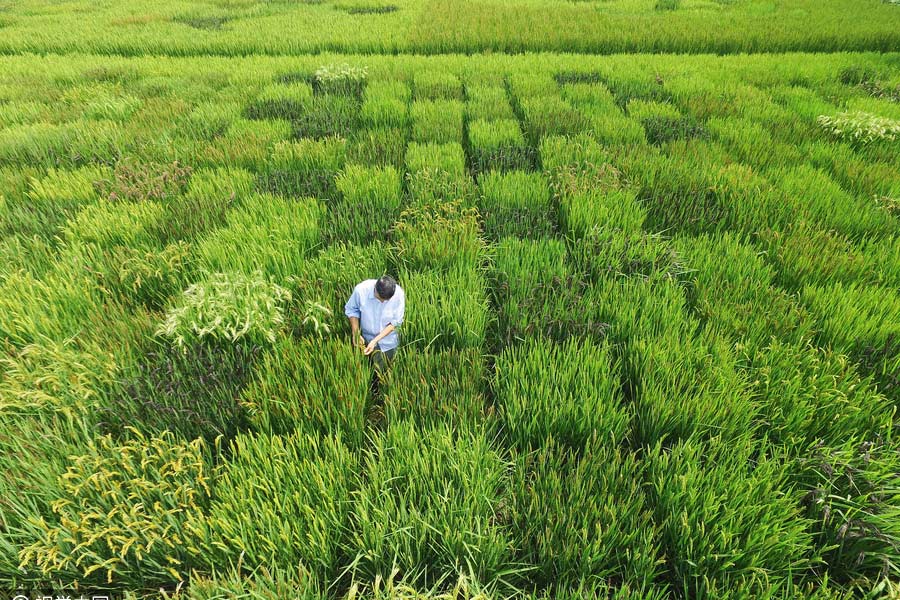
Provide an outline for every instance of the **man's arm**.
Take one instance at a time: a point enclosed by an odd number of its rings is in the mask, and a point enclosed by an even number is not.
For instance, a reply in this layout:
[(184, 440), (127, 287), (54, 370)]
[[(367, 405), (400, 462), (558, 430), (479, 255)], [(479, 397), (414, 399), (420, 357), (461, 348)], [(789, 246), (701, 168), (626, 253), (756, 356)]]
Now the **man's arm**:
[(379, 341), (388, 335), (395, 330), (393, 323), (389, 323), (379, 334), (372, 339), (366, 347), (364, 351), (365, 355), (371, 354), (375, 349)]
[(351, 330), (351, 343), (355, 344), (361, 347), (365, 346), (364, 341), (360, 333), (360, 321), (361, 313), (359, 303), (357, 290), (355, 288), (353, 292), (345, 305), (345, 314), (349, 319)]

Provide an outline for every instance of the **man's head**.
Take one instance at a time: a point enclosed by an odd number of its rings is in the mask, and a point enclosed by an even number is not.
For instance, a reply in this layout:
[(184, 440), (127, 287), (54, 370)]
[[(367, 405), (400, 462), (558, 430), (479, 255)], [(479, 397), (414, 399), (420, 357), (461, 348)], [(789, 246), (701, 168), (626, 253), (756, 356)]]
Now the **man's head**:
[(377, 280), (375, 286), (375, 294), (377, 299), (383, 302), (391, 299), (395, 293), (396, 287), (396, 282), (391, 276), (383, 276)]

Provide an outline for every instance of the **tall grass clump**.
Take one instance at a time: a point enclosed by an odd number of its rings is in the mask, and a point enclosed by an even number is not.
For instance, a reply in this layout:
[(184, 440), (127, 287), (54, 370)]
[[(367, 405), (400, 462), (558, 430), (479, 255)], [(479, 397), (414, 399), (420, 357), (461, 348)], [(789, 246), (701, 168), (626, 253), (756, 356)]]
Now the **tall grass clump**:
[(49, 230), (73, 217), (80, 208), (97, 200), (100, 196), (95, 188), (95, 183), (102, 180), (110, 174), (108, 169), (90, 166), (75, 170), (63, 170), (51, 168), (41, 177), (29, 177), (27, 200), (9, 205), (11, 211), (23, 210), (28, 212), (30, 217), (40, 223), (41, 227)]
[(195, 538), (188, 525), (191, 521), (202, 520), (211, 495), (212, 474), (208, 465), (208, 449), (201, 439), (179, 443), (169, 432), (149, 438), (135, 432), (135, 439), (119, 444), (107, 435), (90, 440), (85, 454), (75, 456), (60, 480), (62, 495), (52, 503), (53, 515), (40, 519), (41, 538), (20, 551), (21, 567), (37, 569), (46, 577), (60, 578), (70, 584), (139, 587), (174, 584), (185, 580), (198, 555)]
[(264, 354), (255, 367), (252, 379), (241, 395), (240, 403), (247, 412), (251, 426), (262, 433), (283, 434), (299, 431), (314, 435), (339, 435), (350, 445), (355, 447), (362, 443), (365, 430), (370, 372), (360, 352), (345, 339), (322, 340), (307, 338), (296, 340), (286, 336)]
[(288, 597), (298, 600), (321, 600), (326, 596), (321, 584), (303, 565), (292, 565), (288, 568), (263, 565), (247, 575), (238, 569), (216, 569), (211, 574), (199, 573), (192, 577), (188, 588), (181, 594), (176, 593), (171, 598), (181, 600), (221, 600), (226, 597), (236, 597), (242, 594), (250, 594), (259, 600), (277, 600)]
[(338, 175), (335, 183), (341, 199), (329, 209), (326, 216), (327, 222), (325, 229), (330, 239), (350, 242), (363, 245), (372, 242), (383, 242), (389, 237), (391, 227), (397, 220), (402, 200), (402, 183), (400, 174), (393, 166), (381, 167), (367, 167), (356, 165), (347, 165)]
[(405, 351), (402, 360), (396, 361), (382, 382), (380, 392), (384, 399), (383, 408), (385, 420), (389, 426), (402, 421), (410, 421), (423, 428), (445, 424), (459, 429), (483, 427), (490, 414), (485, 395), (485, 363), (479, 349), (471, 348), (459, 351), (451, 350), (418, 352), (413, 350)]
[(571, 241), (569, 251), (573, 265), (580, 276), (591, 282), (620, 277), (629, 277), (649, 279), (666, 279), (677, 281), (682, 277), (686, 269), (682, 259), (671, 243), (659, 235), (634, 231), (630, 232), (611, 227), (596, 226), (588, 231), (582, 238)]
[(533, 167), (534, 152), (526, 143), (518, 122), (514, 119), (491, 120), (493, 121), (479, 120), (470, 122), (468, 126), (468, 138), (471, 151), (471, 160), (474, 170), (478, 172), (483, 172), (491, 170), (502, 171), (508, 171), (520, 169), (527, 170)]
[(64, 227), (62, 233), (66, 241), (70, 243), (76, 242), (93, 243), (105, 248), (117, 245), (135, 246), (154, 243), (158, 240), (156, 233), (164, 218), (165, 208), (157, 202), (143, 201), (137, 203), (117, 202), (103, 200), (81, 209)]
[(501, 85), (479, 84), (466, 86), (466, 117), (469, 122), (481, 120), (489, 121), (511, 119), (516, 118), (505, 89)]
[(505, 173), (492, 170), (479, 176), (478, 181), (480, 196), (478, 207), (484, 222), (484, 230), (487, 237), (496, 240), (509, 236), (538, 239), (552, 236), (557, 230), (551, 202), (548, 180), (540, 174), (521, 171), (512, 171)]
[(391, 426), (364, 455), (362, 462), (362, 486), (352, 494), (351, 531), (345, 551), (355, 558), (357, 573), (364, 578), (386, 577), (395, 568), (415, 579), (412, 583), (428, 585), (442, 573), (469, 573), (481, 581), (489, 582), (502, 577), (509, 568), (511, 549), (508, 517), (499, 509), (508, 499), (509, 465), (482, 435), (464, 431), (456, 433), (446, 426), (422, 429), (412, 422), (401, 422)]
[(243, 169), (223, 168), (198, 170), (192, 176), (185, 193), (172, 199), (166, 203), (165, 217), (160, 225), (161, 235), (169, 241), (183, 240), (190, 241), (195, 240), (207, 231), (222, 224), (229, 209), (238, 204), (253, 192), (254, 176), (248, 171)]
[(530, 339), (520, 345), (506, 348), (497, 360), (493, 388), (506, 433), (512, 443), (524, 450), (539, 448), (549, 437), (571, 448), (581, 448), (594, 435), (604, 444), (615, 446), (626, 438), (630, 424), (630, 413), (622, 403), (620, 365), (609, 345), (597, 345), (587, 340), (569, 340), (559, 343), (544, 339)]
[(542, 139), (549, 136), (573, 136), (583, 132), (588, 128), (588, 122), (585, 116), (568, 102), (557, 95), (524, 98), (518, 103), (524, 122), (524, 128), (527, 139), (532, 146), (538, 146)]
[[(341, 550), (339, 545), (346, 527), (350, 493), (357, 475), (357, 460), (339, 437), (308, 435), (302, 431), (283, 436), (266, 434), (241, 434), (232, 441), (229, 461), (220, 465), (215, 474), (215, 496), (209, 504), (208, 516), (191, 523), (197, 551), (207, 569), (233, 568), (248, 573), (260, 567), (292, 568), (299, 565), (327, 577), (336, 574)], [(248, 500), (253, 507), (248, 511)]]
[(650, 144), (659, 145), (673, 140), (706, 136), (706, 128), (690, 115), (683, 115), (676, 106), (667, 103), (637, 99), (633, 99), (628, 102), (626, 109), (629, 116), (639, 121), (645, 130), (647, 140)]
[(298, 141), (277, 143), (273, 148), (272, 155), (260, 182), (263, 188), (273, 193), (286, 196), (307, 196), (329, 201), (337, 198), (334, 182), (335, 177), (345, 164), (347, 143), (344, 138), (330, 137), (321, 139), (302, 139)]
[(412, 123), (411, 140), (420, 143), (461, 143), (463, 136), (464, 108), (463, 103), (457, 100), (418, 100), (412, 103), (410, 110), (410, 115)]
[(423, 348), (479, 348), (483, 348), (490, 319), (485, 280), (479, 269), (468, 266), (457, 265), (446, 271), (402, 272), (399, 281), (407, 294), (407, 313), (404, 323), (404, 342)]
[(458, 266), (479, 266), (483, 258), (485, 244), (482, 238), (477, 209), (464, 207), (459, 200), (416, 205), (408, 208), (401, 213), (393, 229), (397, 263), (407, 268), (416, 270), (427, 269), (446, 270)]
[(414, 72), (412, 83), (415, 100), (453, 99), (460, 100), (464, 97), (462, 84), (457, 76), (451, 73), (437, 69), (421, 69)]
[(230, 211), (226, 218), (226, 225), (207, 235), (195, 248), (200, 261), (210, 271), (238, 271), (248, 274), (259, 269), (277, 281), (284, 281), (287, 277), (301, 271), (304, 258), (319, 241), (319, 223), (324, 211), (320, 203), (312, 198), (296, 199), (257, 193), (245, 199), (241, 206)]
[(474, 183), (467, 173), (465, 153), (461, 144), (455, 143), (440, 144), (411, 142), (407, 148), (405, 158), (407, 174), (407, 185), (411, 198), (417, 203), (458, 199), (463, 200), (468, 205), (473, 198), (475, 189)]
[(790, 485), (788, 461), (757, 448), (748, 434), (711, 439), (707, 443), (691, 438), (669, 448), (659, 443), (651, 447), (648, 457), (648, 495), (660, 533), (659, 538), (670, 568), (674, 587), (690, 597), (703, 597), (718, 590), (745, 591), (757, 596), (774, 584), (783, 584), (789, 572), (801, 572), (810, 566), (813, 547), (809, 520), (805, 518)]
[(292, 298), (288, 290), (267, 280), (259, 271), (251, 274), (235, 273), (211, 273), (203, 280), (188, 287), (167, 314), (155, 334), (171, 339), (178, 347), (184, 347), (191, 342), (212, 341), (233, 343), (242, 340), (256, 344), (267, 344), (274, 343), (284, 324), (284, 303)]
[(366, 88), (361, 109), (362, 120), (368, 127), (392, 127), (405, 128), (409, 121), (409, 101), (411, 97), (411, 91), (408, 85), (401, 81), (391, 80), (371, 82)]
[(311, 86), (301, 82), (295, 82), (288, 85), (280, 84), (272, 84), (264, 88), (247, 107), (245, 113), (249, 119), (292, 119), (299, 118), (305, 110), (313, 94)]
[(256, 171), (263, 170), (268, 162), (274, 144), (288, 140), (292, 134), (290, 122), (285, 120), (269, 120), (257, 121), (245, 119), (234, 120), (224, 133), (208, 143), (198, 144), (196, 164), (208, 167), (229, 167), (250, 169)]
[(401, 171), (404, 165), (408, 133), (405, 127), (377, 127), (369, 129), (358, 129), (350, 134), (348, 139), (347, 156), (347, 163), (352, 163), (369, 166), (393, 167)]
[(635, 454), (616, 448), (599, 437), (593, 438), (582, 448), (568, 447), (548, 438), (532, 451), (517, 454), (513, 482), (515, 537), (521, 561), (537, 568), (529, 577), (540, 585), (566, 586), (580, 584), (595, 585), (613, 581), (627, 589), (640, 590), (649, 589), (664, 571), (657, 532), (643, 488), (646, 466)]

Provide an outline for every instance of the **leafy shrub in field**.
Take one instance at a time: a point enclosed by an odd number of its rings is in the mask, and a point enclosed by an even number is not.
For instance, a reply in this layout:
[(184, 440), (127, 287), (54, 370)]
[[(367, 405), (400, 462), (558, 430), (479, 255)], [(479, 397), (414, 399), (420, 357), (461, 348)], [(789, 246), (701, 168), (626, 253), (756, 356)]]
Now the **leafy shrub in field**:
[(520, 104), (521, 112), (524, 118), (524, 128), (529, 141), (532, 145), (537, 146), (544, 137), (557, 135), (564, 136), (569, 135), (573, 136), (587, 129), (587, 121), (583, 114), (573, 107), (569, 103), (557, 96), (540, 96), (521, 100)]
[[(43, 403), (32, 388), (32, 376), (36, 379), (52, 374), (80, 376), (82, 382), (92, 386), (88, 381), (93, 364), (80, 363), (76, 366), (47, 364), (44, 371), (45, 357), (53, 364), (56, 359), (46, 355), (57, 349), (41, 349), (26, 360), (34, 359), (35, 372), (13, 377), (25, 386), (19, 390), (17, 384), (3, 384), (2, 393), (6, 402), (8, 392), (13, 403), (18, 403), (32, 414), (16, 414), (17, 408), (4, 409), (4, 417), (0, 429), (0, 467), (5, 475), (0, 480), (0, 507), (3, 513), (3, 534), (0, 538), (0, 569), (8, 577), (14, 576), (18, 584), (46, 585), (48, 577), (40, 569), (30, 565), (20, 569), (19, 551), (43, 537), (45, 530), (41, 520), (55, 517), (51, 504), (67, 495), (59, 478), (71, 464), (71, 456), (82, 455), (88, 442), (97, 434), (85, 411), (78, 415), (57, 411), (35, 413), (28, 405), (33, 401)], [(81, 405), (82, 392), (72, 385), (72, 399)], [(68, 396), (69, 390), (61, 391), (60, 398)], [(46, 384), (42, 392), (52, 393)], [(72, 356), (67, 353), (60, 358), (64, 360)], [(31, 398), (21, 398), (20, 393), (27, 394)], [(79, 374), (83, 365), (88, 369)]]
[(637, 590), (650, 588), (662, 571), (656, 531), (642, 488), (645, 467), (634, 454), (626, 453), (598, 439), (593, 439), (583, 448), (571, 449), (548, 439), (533, 451), (517, 455), (512, 487), (514, 500), (515, 535), (523, 562), (537, 566), (537, 570), (531, 577), (542, 583), (561, 585), (577, 583), (600, 584), (611, 580)]
[(775, 443), (787, 448), (793, 457), (799, 456), (815, 443), (820, 442), (830, 447), (842, 445), (849, 433), (871, 441), (889, 433), (891, 426), (892, 407), (890, 401), (878, 392), (872, 381), (861, 378), (852, 362), (845, 356), (816, 348), (808, 343), (785, 343), (774, 341), (769, 345), (750, 353), (747, 368), (753, 380), (754, 403), (759, 406), (759, 418), (764, 423), (767, 437)]
[(755, 414), (746, 375), (739, 370), (731, 345), (714, 332), (705, 330), (695, 338), (683, 337), (680, 332), (667, 333), (659, 337), (643, 337), (632, 340), (627, 349), (628, 379), (632, 386), (635, 403), (635, 428), (637, 440), (648, 446), (665, 439), (670, 443), (680, 439), (697, 439), (720, 435), (726, 438), (750, 431)]
[(676, 240), (675, 244), (678, 252), (690, 268), (690, 299), (694, 309), (703, 320), (720, 332), (752, 348), (758, 348), (774, 337), (785, 340), (792, 340), (810, 334), (810, 327), (804, 309), (784, 291), (775, 286), (776, 272), (764, 259), (758, 250), (730, 234), (719, 236), (704, 236)]
[(464, 114), (462, 101), (454, 100), (418, 100), (413, 102), (410, 111), (412, 125), (411, 140), (422, 143), (462, 143)]
[(311, 198), (300, 199), (286, 198), (264, 194), (247, 197), (241, 205), (228, 213), (226, 226), (218, 229), (208, 235), (197, 246), (198, 259), (211, 271), (240, 271), (246, 273), (260, 270), (277, 281), (284, 281), (286, 277), (301, 270), (304, 257), (319, 242), (319, 223), (324, 210), (319, 202)]
[[(490, 581), (502, 576), (509, 566), (511, 547), (506, 514), (499, 508), (507, 502), (509, 466), (484, 436), (468, 431), (454, 432), (446, 425), (423, 430), (411, 422), (401, 422), (391, 426), (364, 455), (361, 488), (352, 494), (351, 531), (346, 550), (349, 555), (356, 555), (357, 572), (367, 579), (389, 572), (395, 567), (419, 580), (411, 583), (430, 584), (437, 573), (468, 571), (480, 581)], [(424, 565), (428, 565), (428, 573), (416, 573)]]
[(578, 274), (588, 281), (595, 282), (605, 279), (620, 277), (664, 278), (678, 281), (685, 272), (686, 268), (674, 247), (660, 236), (636, 231), (629, 232), (610, 227), (594, 227), (581, 238), (573, 241), (569, 250), (572, 262)]
[[(341, 441), (340, 437), (311, 435), (298, 432), (290, 435), (240, 434), (232, 443), (230, 460), (219, 467), (215, 479), (215, 496), (209, 506), (208, 518), (198, 519), (195, 528), (199, 552), (208, 568), (243, 568), (248, 571), (274, 565), (283, 568), (304, 566), (324, 575), (337, 573), (340, 540), (346, 524), (349, 494), (356, 478), (357, 462), (353, 454)], [(252, 510), (248, 510), (248, 500), (252, 501)]]
[(900, 135), (900, 121), (876, 115), (862, 111), (843, 112), (834, 116), (820, 115), (817, 119), (817, 123), (831, 135), (841, 139), (847, 139), (852, 142), (863, 145), (882, 140), (893, 141)]
[[(288, 278), (288, 283), (293, 297), (297, 299), (313, 297), (325, 304), (332, 312), (331, 328), (333, 332), (349, 335), (348, 321), (343, 311), (343, 307), (353, 290), (354, 284), (366, 279), (379, 277), (386, 272), (387, 261), (383, 244), (360, 246), (338, 243), (324, 248), (316, 255), (306, 259), (300, 272)], [(294, 329), (295, 308), (292, 304), (287, 315), (289, 325)]]
[(89, 441), (87, 453), (74, 457), (67, 470), (60, 478), (63, 495), (52, 503), (54, 516), (40, 521), (41, 537), (20, 552), (22, 567), (36, 568), (46, 577), (58, 577), (85, 585), (115, 584), (120, 586), (165, 585), (185, 580), (197, 553), (188, 523), (193, 520), (201, 520), (209, 502), (211, 477), (207, 463), (207, 448), (200, 438), (189, 443), (176, 441), (170, 433), (147, 438), (135, 431), (136, 438), (119, 444), (107, 435)]
[(292, 134), (290, 121), (281, 120), (269, 120), (257, 121), (245, 119), (237, 119), (231, 123), (226, 132), (208, 144), (201, 146), (197, 152), (197, 163), (212, 167), (230, 166), (262, 171), (269, 160), (272, 148), (276, 143), (289, 139)]
[(212, 444), (220, 434), (229, 440), (247, 425), (247, 420), (238, 402), (239, 393), (249, 378), (251, 368), (259, 352), (259, 347), (240, 344), (229, 346), (201, 343), (195, 343), (184, 349), (168, 346), (149, 349), (139, 360), (118, 372), (115, 384), (97, 415), (100, 430), (120, 438), (128, 436), (130, 427), (146, 435), (154, 435), (167, 430), (186, 442), (199, 437)]
[(469, 142), (472, 154), (471, 158), (474, 169), (480, 172), (491, 170), (506, 171), (521, 169), (530, 169), (533, 164), (534, 152), (526, 144), (518, 123), (514, 118), (490, 121), (479, 120), (469, 123)]
[(233, 273), (212, 273), (206, 279), (187, 288), (175, 306), (168, 311), (164, 320), (157, 329), (157, 334), (170, 338), (180, 347), (196, 341), (210, 341), (235, 342), (244, 339), (251, 343), (274, 343), (284, 321), (284, 302), (292, 299), (289, 291), (267, 280), (259, 271), (253, 274)]
[(240, 169), (225, 168), (219, 169), (199, 170), (193, 174), (187, 190), (184, 194), (166, 203), (166, 214), (160, 226), (161, 233), (168, 241), (197, 239), (204, 232), (221, 224), (230, 208), (239, 203), (253, 191), (254, 177), (250, 172)]
[(495, 303), (500, 313), (496, 323), (498, 340), (502, 346), (538, 335), (561, 341), (569, 337), (602, 337), (606, 326), (595, 318), (584, 282), (575, 276), (567, 263), (566, 245), (560, 240), (522, 240), (514, 238), (503, 238), (494, 250), (493, 270)]
[(152, 201), (143, 201), (134, 203), (116, 202), (102, 200), (80, 210), (63, 228), (63, 235), (68, 243), (76, 242), (93, 243), (105, 248), (115, 245), (134, 245), (151, 244), (157, 241), (156, 232), (164, 219), (165, 209), (160, 203)]
[(288, 196), (308, 196), (328, 200), (337, 197), (333, 179), (345, 164), (347, 145), (345, 138), (331, 137), (322, 140), (304, 139), (294, 142), (284, 142), (276, 143), (266, 173), (262, 176), (261, 187), (272, 193)]
[(481, 353), (476, 349), (419, 352), (410, 349), (403, 352), (402, 359), (396, 361), (381, 384), (380, 393), (384, 399), (383, 410), (388, 426), (408, 420), (423, 428), (447, 424), (459, 429), (483, 427), (489, 413), (484, 392), (485, 365)]
[(397, 169), (403, 169), (406, 151), (407, 133), (406, 128), (390, 127), (380, 127), (371, 129), (358, 129), (351, 134), (348, 140), (347, 155), (347, 162), (368, 166), (392, 166)]
[(320, 66), (314, 73), (312, 79), (314, 92), (318, 94), (332, 94), (361, 97), (364, 91), (368, 77), (368, 69), (364, 66), (360, 67), (344, 63), (336, 65), (332, 64)]
[(252, 380), (241, 396), (241, 404), (248, 412), (251, 424), (258, 431), (275, 434), (287, 434), (296, 430), (314, 435), (339, 434), (349, 445), (356, 446), (362, 443), (364, 435), (370, 372), (359, 351), (345, 339), (334, 340), (294, 339), (286, 336), (261, 357)]
[(302, 116), (313, 94), (312, 89), (309, 85), (301, 82), (296, 82), (288, 85), (274, 84), (267, 86), (245, 110), (249, 119), (286, 119), (293, 120)]
[(551, 438), (578, 450), (593, 436), (597, 436), (602, 444), (614, 446), (626, 438), (630, 423), (629, 411), (623, 406), (620, 393), (621, 381), (618, 362), (609, 346), (573, 339), (558, 343), (549, 340), (532, 338), (519, 345), (504, 349), (495, 366), (494, 393), (508, 437), (517, 447), (527, 450), (541, 447), (546, 439)]
[(811, 520), (815, 547), (821, 552), (830, 576), (837, 582), (869, 588), (879, 581), (892, 578), (900, 566), (900, 495), (897, 486), (897, 474), (900, 469), (900, 455), (895, 444), (879, 438), (867, 440), (855, 435), (848, 437), (832, 446), (820, 444), (812, 445), (806, 454), (799, 458), (794, 476), (802, 489), (809, 490), (803, 499), (805, 517)]
[(648, 494), (660, 532), (660, 540), (676, 586), (692, 597), (700, 597), (715, 589), (752, 591), (757, 597), (772, 584), (784, 583), (788, 570), (798, 572), (809, 566), (812, 547), (812, 537), (809, 531), (810, 521), (803, 516), (790, 484), (788, 462), (757, 448), (749, 435), (719, 437), (704, 443), (693, 439), (678, 443), (670, 449), (658, 444), (651, 449), (647, 458), (650, 484)]
[(480, 196), (478, 207), (484, 222), (484, 230), (487, 237), (496, 240), (506, 236), (515, 236), (538, 239), (551, 236), (556, 232), (555, 220), (553, 215), (548, 181), (541, 174), (518, 171), (505, 173), (490, 171), (478, 177)]
[(404, 324), (406, 330), (404, 336), (405, 342), (424, 348), (483, 348), (489, 316), (484, 277), (477, 268), (459, 265), (444, 272), (403, 272), (400, 281), (407, 294), (407, 313)]
[(895, 401), (900, 395), (900, 344), (900, 322), (896, 317), (900, 312), (900, 296), (895, 289), (873, 286), (845, 285), (837, 283), (826, 287), (807, 286), (801, 290), (801, 299), (808, 307), (818, 326), (820, 340), (839, 352), (852, 355), (859, 362), (862, 372), (876, 376), (882, 392)]
[(466, 117), (468, 121), (484, 120), (489, 121), (511, 119), (515, 118), (512, 108), (508, 99), (506, 90), (501, 85), (469, 85), (466, 89)]
[(628, 101), (627, 112), (629, 116), (639, 121), (645, 129), (647, 141), (651, 144), (659, 145), (672, 140), (705, 136), (705, 128), (690, 115), (682, 115), (676, 106), (667, 103), (637, 99)]
[(329, 238), (359, 244), (366, 244), (373, 241), (382, 243), (389, 237), (389, 233), (398, 216), (402, 199), (402, 183), (399, 172), (393, 167), (365, 167), (357, 165), (347, 165), (335, 180), (336, 187), (342, 198), (328, 210), (326, 217), (328, 222), (324, 228)]
[(413, 89), (416, 100), (452, 99), (462, 100), (463, 95), (462, 84), (456, 75), (437, 69), (422, 69), (416, 71), (413, 76)]
[(398, 263), (411, 270), (427, 269), (447, 270), (457, 266), (465, 267), (479, 265), (483, 258), (485, 245), (481, 235), (477, 209), (464, 207), (460, 201), (423, 204), (411, 207), (401, 213), (393, 231), (396, 244), (395, 251)]
[(372, 82), (367, 86), (361, 112), (362, 122), (371, 127), (392, 127), (405, 128), (409, 121), (409, 110), (408, 106), (411, 95), (409, 87), (404, 82), (391, 80), (387, 81)]
[(124, 200), (135, 202), (146, 200), (162, 201), (181, 193), (186, 189), (192, 172), (191, 167), (180, 164), (176, 161), (170, 164), (153, 164), (141, 163), (128, 159), (123, 159), (118, 162), (111, 173), (107, 170), (93, 176), (94, 197), (99, 195), (111, 201)]

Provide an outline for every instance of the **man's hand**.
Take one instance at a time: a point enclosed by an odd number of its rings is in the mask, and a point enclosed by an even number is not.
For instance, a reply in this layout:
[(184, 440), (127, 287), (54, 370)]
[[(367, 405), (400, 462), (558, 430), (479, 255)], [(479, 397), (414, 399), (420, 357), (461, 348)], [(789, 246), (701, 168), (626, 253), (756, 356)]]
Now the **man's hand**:
[(364, 349), (364, 354), (368, 356), (369, 355), (376, 350), (377, 346), (377, 341), (373, 339)]

